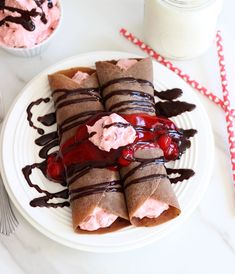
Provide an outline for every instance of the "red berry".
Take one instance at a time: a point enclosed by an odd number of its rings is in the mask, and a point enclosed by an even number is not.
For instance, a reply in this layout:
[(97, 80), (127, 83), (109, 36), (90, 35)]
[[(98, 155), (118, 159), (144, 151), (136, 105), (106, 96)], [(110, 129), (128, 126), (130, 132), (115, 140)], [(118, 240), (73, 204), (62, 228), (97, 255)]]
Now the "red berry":
[(164, 155), (167, 160), (173, 160), (177, 159), (179, 155), (179, 151), (178, 147), (176, 143), (171, 143), (167, 150), (164, 151)]
[(116, 165), (117, 166), (112, 166), (108, 167), (108, 169), (114, 171), (118, 171), (118, 166)]
[(63, 173), (63, 171), (64, 169), (62, 164), (59, 159), (58, 161), (56, 158), (50, 157), (48, 158), (47, 167), (47, 176), (52, 179), (55, 180), (56, 180), (60, 179)]
[(163, 135), (158, 139), (158, 143), (162, 150), (164, 151), (168, 149), (171, 144), (172, 140), (172, 138), (168, 135)]
[(122, 152), (122, 158), (127, 159), (125, 160), (131, 161), (133, 158), (133, 150), (129, 149), (123, 149)]
[(122, 166), (128, 166), (130, 163), (131, 162), (121, 157), (118, 159), (118, 162), (121, 167)]

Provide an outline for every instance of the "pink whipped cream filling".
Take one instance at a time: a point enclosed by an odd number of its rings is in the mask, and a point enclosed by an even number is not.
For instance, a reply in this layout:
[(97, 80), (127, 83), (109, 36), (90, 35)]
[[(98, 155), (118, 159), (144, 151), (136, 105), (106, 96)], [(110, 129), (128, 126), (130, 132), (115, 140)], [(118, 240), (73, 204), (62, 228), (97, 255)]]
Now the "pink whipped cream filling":
[[(106, 116), (105, 116), (100, 119), (92, 126), (87, 126), (88, 132), (90, 134), (96, 132), (93, 136), (88, 139), (101, 150), (107, 151), (108, 152), (112, 149), (116, 149), (122, 146), (125, 146), (129, 144), (133, 143), (136, 137), (136, 132), (134, 128), (124, 119), (120, 116), (115, 113), (110, 114), (112, 115)], [(126, 125), (128, 126), (123, 126), (119, 127), (115, 124), (117, 123), (121, 123)]]
[[(40, 43), (50, 36), (51, 34), (57, 26), (60, 18), (60, 10), (57, 5), (57, 0), (53, 0), (53, 8), (48, 8), (48, 2), (46, 1), (42, 4), (42, 8), (46, 15), (47, 23), (45, 24), (41, 21), (40, 16), (37, 16), (32, 19), (35, 25), (35, 31), (29, 31), (20, 25), (12, 22), (8, 22), (0, 27), (0, 45), (9, 47), (22, 48), (30, 48)], [(25, 10), (29, 10), (36, 9), (36, 11), (41, 12), (41, 10), (36, 4), (34, 0), (6, 0), (5, 2), (6, 6), (8, 6)], [(5, 10), (0, 10), (0, 21), (9, 16), (19, 17), (20, 15), (16, 12), (12, 12)]]
[(120, 59), (116, 64), (118, 67), (124, 70), (127, 70), (132, 66), (138, 62), (137, 60), (133, 59)]
[(165, 210), (169, 209), (169, 205), (165, 203), (154, 199), (150, 198), (146, 200), (140, 208), (135, 212), (134, 217), (139, 218), (141, 219), (145, 217), (152, 218), (156, 218), (162, 214)]
[(78, 71), (77, 72), (73, 77), (72, 80), (73, 80), (79, 84), (81, 84), (83, 81), (84, 80), (88, 78), (89, 76), (89, 74), (84, 72)]
[(101, 228), (109, 227), (117, 218), (117, 216), (113, 214), (110, 214), (104, 211), (102, 208), (96, 207), (92, 213), (92, 214), (87, 217), (84, 222), (80, 224), (80, 227), (82, 230), (93, 231), (98, 229)]

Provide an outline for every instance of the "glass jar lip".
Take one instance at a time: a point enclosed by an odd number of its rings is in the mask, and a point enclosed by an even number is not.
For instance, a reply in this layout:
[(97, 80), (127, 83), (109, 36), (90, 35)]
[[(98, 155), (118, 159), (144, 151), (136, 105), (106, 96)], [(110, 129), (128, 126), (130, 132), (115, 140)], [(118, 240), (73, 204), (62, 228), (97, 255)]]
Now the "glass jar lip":
[(216, 1), (217, 0), (161, 0), (164, 2), (170, 5), (172, 5), (178, 8), (189, 9), (203, 8)]

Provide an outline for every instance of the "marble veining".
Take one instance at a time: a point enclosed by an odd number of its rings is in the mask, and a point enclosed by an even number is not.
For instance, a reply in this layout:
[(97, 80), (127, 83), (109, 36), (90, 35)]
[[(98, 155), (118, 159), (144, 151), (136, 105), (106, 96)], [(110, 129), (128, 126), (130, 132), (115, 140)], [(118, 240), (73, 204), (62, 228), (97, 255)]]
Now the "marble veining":
[(207, 218), (203, 215), (203, 213), (199, 207), (197, 210), (197, 211), (199, 214), (200, 221), (205, 225), (209, 227), (212, 231), (216, 233), (220, 240), (224, 241), (223, 242), (226, 246), (232, 253), (235, 257), (235, 247), (231, 241), (231, 238), (228, 232), (224, 231), (224, 230), (212, 222)]

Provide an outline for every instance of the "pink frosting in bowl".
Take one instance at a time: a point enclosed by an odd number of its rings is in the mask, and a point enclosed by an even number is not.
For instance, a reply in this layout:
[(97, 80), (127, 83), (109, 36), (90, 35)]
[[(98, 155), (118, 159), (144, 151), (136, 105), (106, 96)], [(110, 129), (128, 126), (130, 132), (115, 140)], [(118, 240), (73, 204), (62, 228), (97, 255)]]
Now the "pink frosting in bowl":
[[(31, 57), (39, 54), (47, 47), (49, 43), (59, 30), (61, 24), (63, 11), (62, 13), (61, 0), (52, 0), (53, 8), (44, 7), (49, 2), (45, 1), (43, 5), (47, 22), (45, 25), (41, 20), (39, 16), (33, 17), (33, 20), (35, 27), (34, 31), (29, 31), (23, 28), (21, 24), (12, 23), (7, 21), (2, 25), (0, 27), (0, 47), (12, 54), (23, 57)], [(6, 4), (12, 7), (31, 11), (36, 5), (34, 0), (6, 0)], [(20, 16), (17, 12), (4, 11), (0, 10), (0, 23), (5, 17), (5, 15)], [(36, 6), (37, 7), (36, 12), (40, 12), (40, 8)]]

